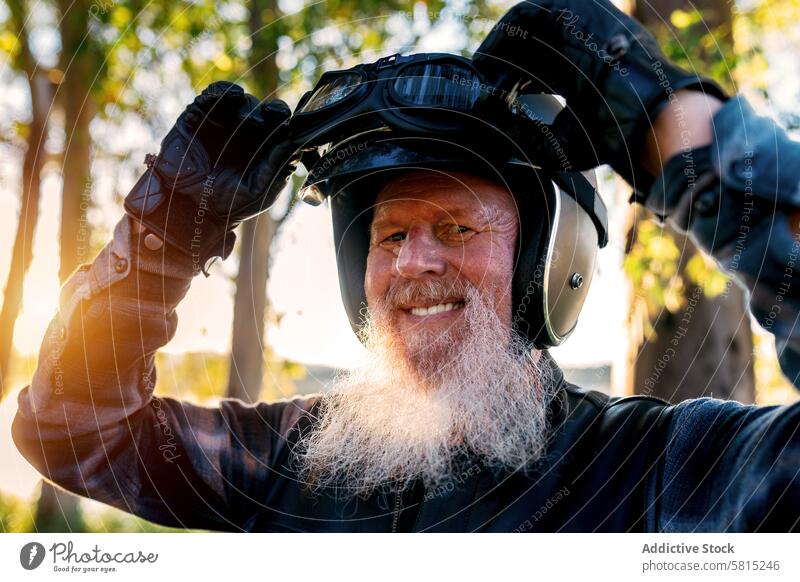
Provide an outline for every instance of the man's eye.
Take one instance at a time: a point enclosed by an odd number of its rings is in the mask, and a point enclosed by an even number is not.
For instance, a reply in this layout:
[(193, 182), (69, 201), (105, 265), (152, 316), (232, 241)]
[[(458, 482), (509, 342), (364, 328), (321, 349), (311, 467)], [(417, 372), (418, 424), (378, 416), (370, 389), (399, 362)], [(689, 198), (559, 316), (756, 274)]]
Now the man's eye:
[(404, 240), (405, 240), (405, 233), (401, 232), (397, 232), (389, 236), (384, 239), (384, 242), (400, 242)]
[(462, 235), (466, 234), (472, 230), (465, 226), (455, 224), (448, 227), (448, 234), (458, 235)]

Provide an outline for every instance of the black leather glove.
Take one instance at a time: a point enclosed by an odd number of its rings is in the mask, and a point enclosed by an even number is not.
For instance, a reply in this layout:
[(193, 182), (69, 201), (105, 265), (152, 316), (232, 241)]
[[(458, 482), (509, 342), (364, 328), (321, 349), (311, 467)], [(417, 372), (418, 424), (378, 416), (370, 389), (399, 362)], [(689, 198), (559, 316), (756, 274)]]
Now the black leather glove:
[(567, 106), (553, 121), (552, 130), (572, 169), (581, 170), (608, 163), (640, 192), (647, 193), (654, 178), (638, 164), (645, 132), (672, 94), (686, 88), (701, 90), (723, 100), (727, 98), (720, 87), (711, 81), (683, 71), (666, 60), (652, 35), (640, 24), (619, 10), (607, 0), (538, 0), (517, 4), (500, 20), (475, 53), (473, 61), (491, 84), (504, 91), (524, 93), (555, 93), (567, 98)]
[(149, 153), (145, 161), (149, 168), (139, 180), (124, 202), (126, 212), (146, 228), (192, 258), (201, 270), (210, 258), (230, 255), (235, 239), (232, 230), (241, 222), (269, 208), (283, 188), (296, 167), (296, 154), (292, 145), (286, 141), (286, 126), (291, 113), (287, 104), (279, 100), (262, 103), (239, 86), (228, 82), (217, 82), (208, 86), (185, 110), (162, 142), (160, 153), (156, 156)]

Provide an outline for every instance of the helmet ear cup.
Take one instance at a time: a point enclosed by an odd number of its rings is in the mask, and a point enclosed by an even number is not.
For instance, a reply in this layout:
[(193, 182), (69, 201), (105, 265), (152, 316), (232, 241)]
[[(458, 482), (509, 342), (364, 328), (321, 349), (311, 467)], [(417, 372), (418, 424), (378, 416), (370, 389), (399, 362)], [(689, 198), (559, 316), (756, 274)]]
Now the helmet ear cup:
[(553, 223), (544, 257), (542, 307), (544, 315), (544, 323), (543, 336), (539, 342), (542, 348), (556, 346), (564, 342), (577, 325), (578, 317), (585, 301), (595, 271), (598, 248), (597, 230), (590, 216), (572, 197), (562, 190), (558, 189)]

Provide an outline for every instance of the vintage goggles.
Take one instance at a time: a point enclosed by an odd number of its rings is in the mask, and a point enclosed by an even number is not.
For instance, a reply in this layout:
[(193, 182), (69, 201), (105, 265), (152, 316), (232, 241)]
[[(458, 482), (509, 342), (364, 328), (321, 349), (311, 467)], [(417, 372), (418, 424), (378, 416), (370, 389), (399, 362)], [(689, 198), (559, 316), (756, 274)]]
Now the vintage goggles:
[(302, 150), (317, 147), (366, 131), (383, 127), (402, 132), (423, 133), (463, 132), (473, 119), (477, 119), (483, 109), (500, 100), (492, 97), (492, 89), (468, 59), (448, 54), (429, 53), (404, 56), (398, 54), (382, 58), (373, 63), (359, 65), (350, 69), (328, 72), (323, 75), (313, 90), (305, 94), (298, 104), (289, 126), (290, 135)]

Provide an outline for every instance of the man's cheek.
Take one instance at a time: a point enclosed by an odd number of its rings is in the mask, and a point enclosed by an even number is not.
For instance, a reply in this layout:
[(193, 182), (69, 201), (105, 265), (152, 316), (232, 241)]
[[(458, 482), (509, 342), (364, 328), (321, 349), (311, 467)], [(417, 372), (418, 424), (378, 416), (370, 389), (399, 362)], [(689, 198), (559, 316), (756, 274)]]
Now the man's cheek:
[(371, 250), (367, 257), (367, 264), (365, 274), (364, 287), (365, 293), (368, 303), (374, 303), (380, 299), (383, 299), (380, 287), (381, 285), (382, 274), (378, 259), (376, 258), (375, 251)]

